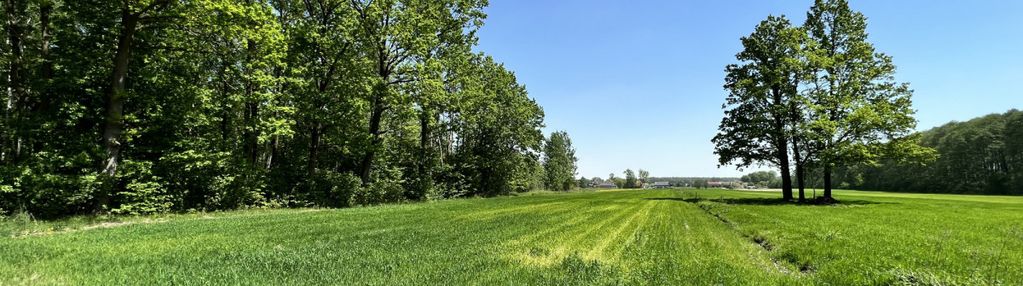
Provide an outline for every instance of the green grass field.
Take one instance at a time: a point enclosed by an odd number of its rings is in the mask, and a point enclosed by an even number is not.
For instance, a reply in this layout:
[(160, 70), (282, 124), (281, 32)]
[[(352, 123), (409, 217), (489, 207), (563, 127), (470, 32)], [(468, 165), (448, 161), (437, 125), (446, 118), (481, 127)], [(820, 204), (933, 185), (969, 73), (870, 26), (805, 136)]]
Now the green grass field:
[(1023, 197), (904, 194), (840, 191), (835, 194), (844, 204), (836, 206), (807, 206), (778, 203), (775, 193), (710, 190), (631, 190), (543, 194), (332, 210), (259, 210), (127, 219), (120, 223), (97, 224), (91, 221), (27, 222), (8, 219), (0, 224), (0, 285), (9, 284), (466, 284), (752, 284), (1023, 284)]

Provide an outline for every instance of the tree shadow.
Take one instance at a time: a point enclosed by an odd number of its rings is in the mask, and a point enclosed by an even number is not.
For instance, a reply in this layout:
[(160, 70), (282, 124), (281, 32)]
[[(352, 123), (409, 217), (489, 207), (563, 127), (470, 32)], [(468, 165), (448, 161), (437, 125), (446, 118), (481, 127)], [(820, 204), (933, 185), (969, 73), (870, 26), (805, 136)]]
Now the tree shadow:
[(696, 203), (704, 201), (735, 205), (784, 205), (807, 206), (841, 206), (887, 204), (896, 204), (891, 202), (882, 202), (862, 200), (846, 200), (836, 201), (832, 203), (820, 203), (812, 199), (809, 199), (803, 202), (786, 200), (779, 198), (712, 198), (690, 197), (686, 198), (674, 197), (661, 197), (657, 198), (644, 198), (644, 200), (671, 201), (679, 201), (689, 203)]

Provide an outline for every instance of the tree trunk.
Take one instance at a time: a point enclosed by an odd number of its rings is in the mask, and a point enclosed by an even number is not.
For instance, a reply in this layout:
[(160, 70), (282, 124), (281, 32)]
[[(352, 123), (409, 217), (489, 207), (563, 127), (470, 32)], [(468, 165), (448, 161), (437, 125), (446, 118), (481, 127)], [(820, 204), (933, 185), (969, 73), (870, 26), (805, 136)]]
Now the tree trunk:
[[(40, 69), (40, 76), (48, 85), (48, 81), (52, 78), (52, 62), (49, 58), (50, 34), (49, 35), (50, 16), (52, 12), (52, 4), (46, 2), (40, 9), (40, 36), (41, 41), (40, 46), (40, 54), (42, 62)], [(45, 105), (48, 101), (43, 99), (41, 102)]]
[[(258, 141), (258, 135), (259, 137), (257, 117), (258, 119), (258, 104), (254, 102), (250, 102), (246, 103), (245, 121), (246, 123), (247, 129), (245, 141), (245, 153), (250, 166), (257, 167), (259, 150)], [(252, 87), (249, 87), (249, 90), (246, 92), (250, 97), (252, 93)]]
[(800, 163), (796, 165), (796, 171), (799, 201), (802, 202), (806, 201), (805, 190), (805, 182), (806, 178), (805, 173), (805, 169), (804, 165)]
[(799, 143), (800, 143), (797, 138), (793, 138), (792, 143), (793, 153), (795, 162), (796, 174), (796, 178), (798, 190), (798, 202), (805, 202), (805, 172), (804, 165), (805, 163), (800, 152)]
[(229, 150), (233, 149), (234, 141), (232, 137), (231, 130), (232, 105), (228, 101), (228, 92), (226, 88), (227, 84), (225, 79), (223, 84), (225, 87), (222, 92), (224, 98), (221, 106), (220, 115), (221, 115), (219, 127), (221, 132), (222, 139), (221, 140), (221, 145), (224, 150)]
[(434, 137), (436, 141), (435, 146), (438, 150), (438, 164), (445, 164), (447, 157), (453, 153), (453, 148), (454, 140), (450, 127), (445, 124), (442, 120), (440, 113), (434, 113), (434, 122), (438, 122), (439, 131), (440, 133)]
[(360, 165), (360, 178), (364, 185), (371, 184), (371, 172), (377, 149), (381, 143), (380, 134), (381, 121), (385, 110), (384, 101), (388, 91), (387, 91), (391, 74), (386, 48), (388, 43), (383, 40), (377, 51), (377, 73), (381, 82), (376, 85), (371, 103), (371, 111), (368, 132), (371, 138), (371, 143), (366, 152)]
[[(45, 2), (40, 4), (39, 19), (39, 30), (40, 34), (39, 53), (39, 59), (38, 78), (31, 86), (36, 89), (36, 97), (33, 101), (29, 114), (37, 118), (51, 113), (55, 103), (48, 99), (51, 95), (49, 92), (51, 86), (53, 65), (49, 56), (50, 40), (50, 18), (53, 8), (52, 3)], [(38, 140), (38, 130), (42, 128), (40, 120), (32, 120), (31, 130), (26, 134), (27, 145), (30, 149), (26, 152), (30, 154), (38, 150), (43, 150), (46, 143), (44, 140)]]
[(433, 161), (430, 155), (431, 151), (431, 145), (430, 141), (432, 137), (432, 129), (430, 125), (431, 113), (424, 103), (419, 118), (420, 124), (419, 153), (419, 157), (417, 169), (417, 175), (420, 183), (417, 187), (415, 199), (422, 199), (433, 185), (433, 175), (432, 173)]
[(309, 153), (308, 156), (309, 156), (307, 164), (307, 175), (310, 180), (314, 177), (318, 163), (319, 152), (318, 151), (320, 142), (321, 134), (321, 124), (317, 122), (313, 126), (310, 131)]
[(278, 155), (280, 144), (280, 140), (278, 136), (274, 136), (270, 143), (270, 149), (268, 153), (266, 158), (265, 169), (270, 170), (273, 168), (274, 160)]
[(122, 9), (121, 24), (116, 54), (113, 60), (113, 67), (111, 79), (111, 85), (107, 95), (106, 117), (104, 123), (103, 139), (106, 150), (106, 157), (102, 174), (112, 176), (116, 174), (120, 157), (121, 147), (120, 138), (123, 126), (123, 108), (126, 94), (125, 85), (129, 67), (129, 60), (131, 56), (131, 49), (139, 18), (126, 8)]
[(218, 58), (221, 62), (220, 68), (215, 78), (215, 79), (220, 81), (219, 92), (219, 96), (222, 98), (217, 99), (220, 103), (220, 107), (219, 114), (220, 118), (219, 127), (221, 135), (220, 146), (223, 150), (230, 149), (229, 145), (232, 140), (230, 140), (230, 123), (231, 109), (229, 101), (229, 84), (227, 80), (227, 72), (229, 65), (227, 61), (222, 58)]
[(429, 122), (430, 118), (429, 111), (427, 111), (425, 106), (422, 106), (423, 110), (421, 114), (419, 119), (420, 123), (420, 136), (419, 140), (420, 150), (420, 154), (421, 169), (424, 165), (428, 158), (429, 146), (430, 135), (431, 131)]
[[(318, 169), (319, 153), (319, 149), (321, 138), (325, 128), (320, 120), (315, 117), (310, 122), (311, 128), (308, 163), (307, 172), (310, 180), (312, 179), (317, 167)], [(322, 77), (317, 85), (317, 90), (321, 98), (327, 91), (333, 79), (332, 77), (336, 69), (336, 65), (331, 65), (326, 73)], [(315, 104), (317, 111), (326, 109), (324, 103), (316, 99)], [(325, 29), (323, 25), (321, 28), (321, 33), (326, 33)], [(321, 63), (326, 62), (321, 56), (320, 61)]]
[(371, 177), (371, 172), (374, 159), (378, 148), (381, 142), (380, 135), (381, 124), (383, 113), (385, 109), (382, 102), (387, 88), (385, 84), (380, 84), (375, 92), (376, 94), (373, 99), (372, 104), (372, 108), (370, 116), (368, 132), (371, 137), (371, 141), (360, 165), (360, 177), (364, 185), (372, 184)]
[(11, 147), (11, 161), (16, 162), (21, 154), (21, 148), (22, 140), (21, 136), (20, 115), (21, 103), (24, 99), (24, 85), (22, 77), (23, 49), (22, 42), (23, 38), (23, 28), (21, 25), (21, 18), (24, 13), (25, 4), (15, 0), (5, 0), (6, 27), (8, 34), (7, 40), (11, 50), (11, 54), (9, 59), (8, 74), (7, 122), (13, 126), (8, 126), (11, 131), (11, 138), (9, 138)]
[[(792, 185), (790, 167), (788, 152), (788, 139), (784, 132), (786, 116), (773, 111), (772, 110), (774, 122), (774, 134), (776, 142), (776, 153), (781, 173), (783, 197), (784, 200), (793, 200), (792, 189)], [(782, 102), (782, 96), (780, 87), (772, 87), (773, 99), (774, 106), (781, 106)]]
[(788, 154), (787, 140), (781, 138), (779, 145), (780, 146), (778, 154), (780, 161), (780, 165), (782, 181), (783, 197), (784, 200), (793, 200), (792, 184), (790, 168), (790, 165), (787, 152)]
[(826, 163), (823, 168), (824, 182), (824, 192), (823, 197), (825, 201), (829, 202), (833, 200), (832, 195), (832, 179), (831, 175), (832, 171), (830, 165)]
[[(258, 141), (259, 131), (258, 122), (259, 102), (254, 98), (256, 86), (252, 69), (246, 69), (245, 100), (245, 117), (244, 117), (246, 129), (244, 141), (245, 141), (244, 151), (250, 165), (254, 168), (258, 165)], [(248, 39), (246, 45), (246, 61), (251, 63), (257, 51), (257, 47), (254, 40)]]
[(371, 172), (373, 161), (375, 157), (376, 149), (380, 141), (378, 136), (373, 134), (379, 131), (379, 126), (380, 116), (378, 112), (374, 111), (371, 117), (370, 127), (369, 131), (372, 137), (370, 145), (366, 151), (366, 152), (361, 163), (360, 172), (360, 177), (364, 185), (367, 185), (371, 183)]

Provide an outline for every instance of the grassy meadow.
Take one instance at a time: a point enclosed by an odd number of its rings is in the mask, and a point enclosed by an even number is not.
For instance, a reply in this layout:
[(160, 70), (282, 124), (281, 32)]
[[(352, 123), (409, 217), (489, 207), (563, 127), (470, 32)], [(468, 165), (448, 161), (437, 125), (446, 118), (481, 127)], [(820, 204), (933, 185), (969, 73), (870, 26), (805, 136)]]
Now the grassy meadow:
[(50, 222), (31, 222), (8, 218), (0, 223), (0, 284), (146, 284), (593, 284), (854, 284), (865, 285), (888, 284), (1023, 284), (1023, 197), (909, 194), (839, 191), (835, 195), (843, 204), (832, 206), (795, 205), (778, 202), (776, 193), (715, 190), (616, 190), (529, 194), (512, 197), (451, 200), (426, 203), (343, 209), (253, 210), (221, 213), (129, 218), (114, 223), (81, 219)]

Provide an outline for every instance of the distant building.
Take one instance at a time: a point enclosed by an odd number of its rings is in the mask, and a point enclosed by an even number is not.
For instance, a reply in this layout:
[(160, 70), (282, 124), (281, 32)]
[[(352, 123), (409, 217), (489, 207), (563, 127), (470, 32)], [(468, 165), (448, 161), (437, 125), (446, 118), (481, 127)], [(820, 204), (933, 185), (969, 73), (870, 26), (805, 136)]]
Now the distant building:
[(737, 182), (712, 181), (708, 181), (710, 182), (707, 182), (707, 186), (711, 188), (731, 188), (729, 189), (738, 188), (742, 188), (741, 183)]
[(651, 186), (651, 188), (659, 189), (662, 188), (670, 188), (671, 186), (671, 184), (669, 182), (665, 181), (661, 181), (659, 182), (654, 182)]
[(617, 187), (614, 183), (609, 181), (605, 181), (595, 185), (596, 188), (617, 188)]
[(670, 188), (671, 186), (670, 182), (663, 181), (661, 182), (656, 182), (642, 185), (646, 189), (655, 189)]

